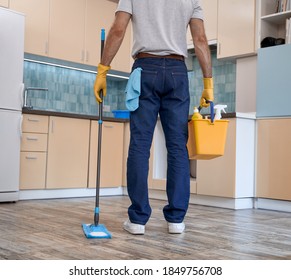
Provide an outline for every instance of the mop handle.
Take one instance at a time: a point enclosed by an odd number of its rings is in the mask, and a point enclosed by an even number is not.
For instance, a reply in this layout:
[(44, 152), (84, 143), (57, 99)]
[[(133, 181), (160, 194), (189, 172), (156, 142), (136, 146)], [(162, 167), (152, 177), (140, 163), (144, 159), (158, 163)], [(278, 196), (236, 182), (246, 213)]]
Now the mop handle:
[[(102, 102), (99, 102), (99, 110), (98, 131), (98, 140), (97, 161), (97, 166), (96, 187), (96, 198), (95, 203), (94, 222), (96, 227), (99, 223), (99, 199), (100, 193), (99, 195), (100, 190), (100, 186), (101, 162), (101, 149), (102, 133), (103, 113), (103, 106)], [(105, 29), (101, 29), (101, 60), (103, 54), (105, 38)], [(103, 101), (103, 92), (101, 89), (100, 93), (100, 97)]]

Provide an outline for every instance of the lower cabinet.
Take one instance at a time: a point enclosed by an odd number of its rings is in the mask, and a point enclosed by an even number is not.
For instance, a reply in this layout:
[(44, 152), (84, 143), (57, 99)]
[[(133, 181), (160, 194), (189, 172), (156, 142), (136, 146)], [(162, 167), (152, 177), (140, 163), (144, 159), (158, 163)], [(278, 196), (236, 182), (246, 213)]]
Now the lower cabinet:
[(89, 142), (90, 120), (59, 117), (51, 116), (49, 124), (48, 152), (47, 165), (47, 175), (46, 188), (49, 189), (72, 188), (87, 188), (87, 183), (89, 148)]
[(236, 123), (235, 119), (231, 119), (228, 126), (227, 137), (225, 147), (225, 152), (223, 156), (208, 160), (197, 160), (197, 194), (202, 195), (207, 195), (223, 197), (230, 197), (232, 198), (236, 196), (235, 194), (236, 168)]
[(22, 132), (21, 150), (20, 173), (20, 190), (35, 189), (45, 189), (46, 179), (46, 170), (47, 150), (48, 128), (48, 123), (49, 117), (36, 115), (25, 114), (23, 115)]
[(283, 200), (291, 200), (291, 172), (290, 174), (291, 166), (291, 151), (290, 147), (291, 139), (291, 119), (273, 119), (257, 120), (257, 162), (256, 197)]
[[(122, 170), (123, 154), (124, 132), (124, 123), (104, 121), (102, 127), (102, 137), (101, 146), (102, 144), (100, 171), (100, 188), (109, 187), (118, 187), (122, 186)], [(90, 140), (90, 146), (89, 169), (89, 177), (88, 188), (96, 188), (97, 162), (98, 138), (98, 121), (91, 121)]]
[(209, 160), (197, 160), (197, 194), (202, 195), (241, 199), (247, 198), (251, 198), (254, 196), (255, 166), (255, 119), (241, 118), (229, 118), (229, 122), (225, 147), (225, 151), (223, 156)]
[(21, 152), (21, 159), (20, 184), (20, 188), (21, 190), (30, 189), (30, 190), (35, 189), (45, 189), (46, 169), (46, 162), (47, 156), (46, 152)]
[[(47, 116), (31, 114), (23, 114), (21, 153), (20, 180), (20, 190), (51, 189), (96, 188), (97, 161), (98, 135), (98, 121), (87, 119), (83, 119), (55, 116)], [(102, 129), (101, 176), (101, 187), (110, 187), (114, 188), (123, 186), (123, 176), (124, 160), (123, 156), (124, 146), (124, 128), (125, 124), (122, 122), (117, 122), (103, 121)], [(126, 142), (128, 143), (129, 139), (128, 136)]]

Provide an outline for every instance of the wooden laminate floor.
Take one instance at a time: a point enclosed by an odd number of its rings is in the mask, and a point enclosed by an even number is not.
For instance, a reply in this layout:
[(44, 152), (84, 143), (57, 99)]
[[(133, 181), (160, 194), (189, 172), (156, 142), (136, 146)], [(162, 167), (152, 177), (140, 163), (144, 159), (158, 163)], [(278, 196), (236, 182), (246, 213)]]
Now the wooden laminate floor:
[(112, 239), (88, 239), (84, 236), (81, 226), (82, 222), (93, 223), (94, 198), (84, 198), (45, 200), (21, 201), (14, 203), (0, 203), (0, 259), (21, 260), (61, 260), (88, 260), (101, 259), (105, 260), (150, 259), (165, 260), (169, 259), (218, 260), (262, 260), (291, 259), (291, 213), (252, 209), (244, 210), (233, 210), (209, 207), (190, 205), (186, 220), (186, 232), (180, 235), (168, 235), (166, 224), (163, 218), (162, 211), (165, 202), (161, 200), (151, 200), (153, 211), (152, 216), (146, 227), (146, 234), (142, 236), (134, 236), (129, 234), (122, 229), (122, 225), (127, 216), (128, 198), (124, 196), (115, 197), (100, 197), (100, 223), (104, 224), (112, 234)]

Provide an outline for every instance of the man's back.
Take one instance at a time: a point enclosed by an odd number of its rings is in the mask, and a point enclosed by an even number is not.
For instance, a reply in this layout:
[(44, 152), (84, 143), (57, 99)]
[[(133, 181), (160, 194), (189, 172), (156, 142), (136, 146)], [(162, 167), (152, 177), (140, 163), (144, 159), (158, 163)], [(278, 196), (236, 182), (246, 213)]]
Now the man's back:
[(134, 39), (132, 55), (134, 56), (140, 52), (145, 52), (160, 55), (177, 54), (187, 56), (186, 35), (188, 24), (191, 18), (196, 18), (203, 19), (203, 15), (199, 0), (120, 0), (117, 11), (124, 11), (132, 14), (132, 19)]

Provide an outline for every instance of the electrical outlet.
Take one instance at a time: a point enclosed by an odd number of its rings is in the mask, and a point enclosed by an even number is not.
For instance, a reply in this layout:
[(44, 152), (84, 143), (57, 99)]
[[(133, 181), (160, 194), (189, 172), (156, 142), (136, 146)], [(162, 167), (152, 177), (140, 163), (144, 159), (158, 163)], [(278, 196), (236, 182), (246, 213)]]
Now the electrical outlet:
[(110, 105), (103, 105), (103, 111), (106, 112), (110, 112)]

